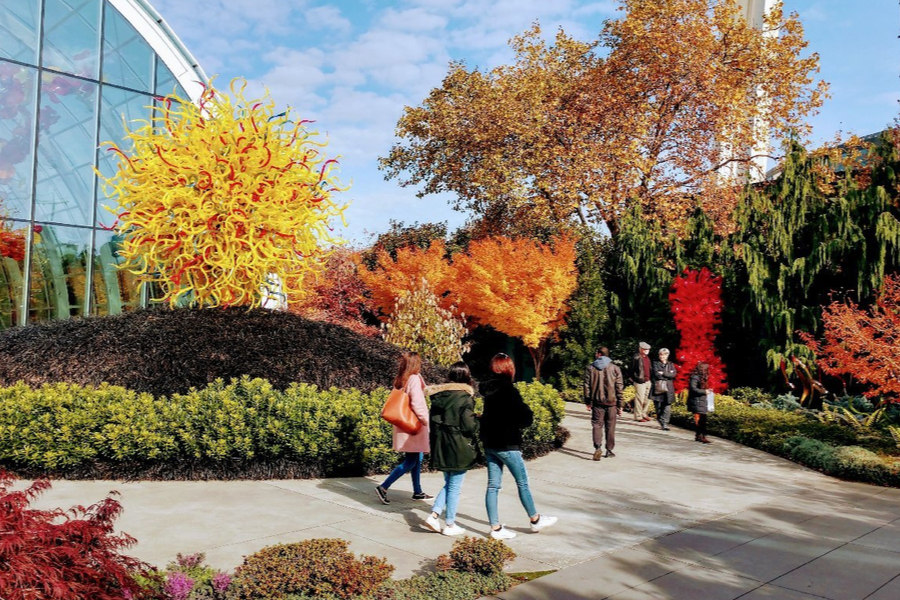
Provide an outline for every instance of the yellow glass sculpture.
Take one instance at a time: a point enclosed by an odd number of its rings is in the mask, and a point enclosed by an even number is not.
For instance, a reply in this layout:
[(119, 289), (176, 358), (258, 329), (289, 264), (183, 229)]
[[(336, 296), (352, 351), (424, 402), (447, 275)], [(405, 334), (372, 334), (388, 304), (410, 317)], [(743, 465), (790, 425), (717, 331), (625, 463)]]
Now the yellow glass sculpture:
[(325, 255), (323, 244), (339, 243), (330, 224), (333, 217), (342, 217), (347, 204), (338, 204), (332, 195), (343, 190), (335, 173), (336, 161), (321, 154), (326, 143), (313, 140), (317, 134), (305, 128), (310, 121), (292, 121), (290, 110), (276, 114), (275, 104), (267, 92), (262, 99), (248, 100), (243, 96), (248, 82), (238, 79), (231, 81), (231, 97), (208, 84), (198, 104), (173, 96), (162, 99), (149, 121), (139, 121), (140, 126), (125, 136), (135, 147), (128, 153), (109, 141), (109, 151), (119, 153), (118, 172), (106, 181), (106, 195), (117, 203), (117, 220), (113, 228), (125, 237), (118, 254), (124, 259), (121, 266), (133, 272), (142, 284), (157, 282), (163, 289), (162, 301), (174, 306), (182, 301), (199, 306), (259, 306), (266, 295), (284, 295), (288, 299), (302, 298), (305, 275), (320, 269)]

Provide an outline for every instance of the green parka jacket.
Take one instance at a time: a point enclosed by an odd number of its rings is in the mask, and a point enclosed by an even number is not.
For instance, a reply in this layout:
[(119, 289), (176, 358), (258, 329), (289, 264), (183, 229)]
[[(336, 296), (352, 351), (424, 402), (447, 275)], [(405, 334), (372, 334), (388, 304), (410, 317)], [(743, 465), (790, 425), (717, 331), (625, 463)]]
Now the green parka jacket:
[(431, 398), (430, 421), (430, 466), (434, 469), (442, 471), (464, 471), (473, 468), (477, 463), (477, 436), (479, 424), (474, 414), (474, 389), (467, 384), (449, 383), (426, 388), (426, 393)]

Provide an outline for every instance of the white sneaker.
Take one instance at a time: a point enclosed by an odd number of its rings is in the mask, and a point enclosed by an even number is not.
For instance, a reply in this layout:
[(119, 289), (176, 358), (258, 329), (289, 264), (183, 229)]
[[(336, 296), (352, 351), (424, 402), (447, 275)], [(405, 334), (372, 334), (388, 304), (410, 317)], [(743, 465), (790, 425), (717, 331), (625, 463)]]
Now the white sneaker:
[(538, 532), (545, 528), (550, 527), (557, 523), (558, 519), (556, 517), (544, 515), (540, 515), (538, 521), (531, 523), (531, 528), (533, 532)]
[(491, 530), (490, 534), (493, 539), (505, 540), (506, 539), (512, 539), (516, 537), (516, 533), (508, 530), (505, 526), (501, 526), (500, 530)]
[(421, 524), (421, 528), (438, 533), (442, 533), (440, 522), (439, 518), (433, 516), (433, 514), (429, 514), (424, 523)]
[(442, 531), (443, 535), (448, 536), (454, 536), (464, 534), (465, 530), (459, 526), (454, 523), (446, 526)]

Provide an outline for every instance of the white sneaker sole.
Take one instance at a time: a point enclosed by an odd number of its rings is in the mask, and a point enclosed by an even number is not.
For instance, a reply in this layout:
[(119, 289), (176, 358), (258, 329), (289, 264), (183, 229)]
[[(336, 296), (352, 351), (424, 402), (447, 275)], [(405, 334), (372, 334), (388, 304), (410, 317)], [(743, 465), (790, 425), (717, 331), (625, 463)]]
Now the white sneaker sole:
[(427, 522), (425, 522), (421, 524), (422, 528), (428, 531), (438, 533), (442, 533), (442, 530), (440, 528), (436, 528), (432, 525)]

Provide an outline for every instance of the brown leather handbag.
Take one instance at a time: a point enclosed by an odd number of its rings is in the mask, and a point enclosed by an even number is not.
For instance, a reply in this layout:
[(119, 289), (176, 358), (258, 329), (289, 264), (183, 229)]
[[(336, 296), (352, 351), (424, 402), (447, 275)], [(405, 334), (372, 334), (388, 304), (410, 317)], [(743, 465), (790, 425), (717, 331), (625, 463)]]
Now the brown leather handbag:
[(417, 434), (423, 425), (412, 409), (409, 395), (404, 390), (398, 389), (393, 389), (387, 399), (382, 410), (382, 418), (398, 428), (402, 431), (409, 434)]

